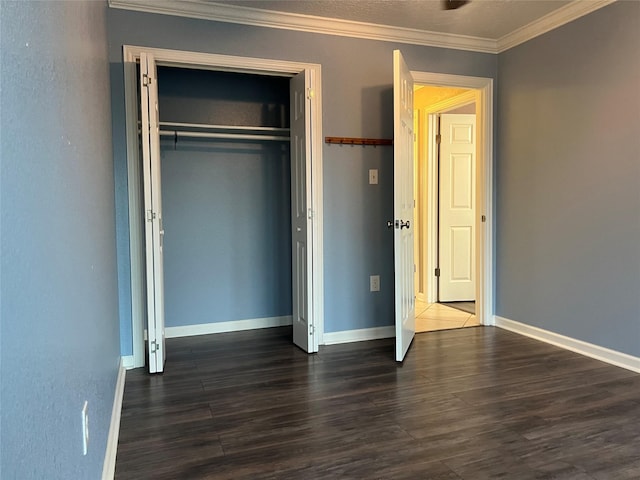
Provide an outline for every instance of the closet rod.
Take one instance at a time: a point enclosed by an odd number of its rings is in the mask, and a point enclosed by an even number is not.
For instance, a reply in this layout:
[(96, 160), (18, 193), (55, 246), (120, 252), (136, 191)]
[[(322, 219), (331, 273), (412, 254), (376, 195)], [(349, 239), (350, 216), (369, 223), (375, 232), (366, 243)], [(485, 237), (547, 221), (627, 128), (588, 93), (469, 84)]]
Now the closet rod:
[(213, 138), (239, 140), (260, 140), (283, 141), (290, 141), (290, 136), (251, 134), (223, 133), (197, 132), (187, 131), (174, 131), (160, 130), (160, 136), (169, 136), (175, 138), (185, 137), (196, 138)]
[(283, 133), (287, 134), (291, 131), (289, 128), (254, 126), (219, 125), (193, 123), (173, 122), (159, 122), (160, 126), (183, 128), (191, 128), (215, 130), (236, 131), (257, 131), (264, 132)]

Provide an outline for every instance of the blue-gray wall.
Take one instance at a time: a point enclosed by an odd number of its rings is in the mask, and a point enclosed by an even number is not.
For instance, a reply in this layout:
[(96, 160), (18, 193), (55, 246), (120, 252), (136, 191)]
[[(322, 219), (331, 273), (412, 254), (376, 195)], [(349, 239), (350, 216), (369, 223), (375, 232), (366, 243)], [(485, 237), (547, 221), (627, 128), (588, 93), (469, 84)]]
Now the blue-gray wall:
[[(7, 479), (96, 479), (101, 477), (119, 357), (114, 206), (114, 191), (110, 117), (110, 98), (106, 28), (106, 2), (4, 2), (0, 2), (1, 76), (1, 251), (0, 255), (1, 275), (1, 430), (0, 477)], [(82, 456), (81, 411), (84, 400), (89, 401), (90, 439), (88, 456)]]
[(499, 55), (497, 197), (497, 315), (633, 355), (640, 354), (640, 2), (617, 2), (602, 9)]
[[(291, 315), (291, 239), (289, 142), (193, 139), (175, 140), (163, 137), (161, 154), (163, 207), (164, 245), (165, 317), (167, 327)], [(289, 127), (289, 78), (161, 67), (158, 75), (160, 121), (228, 125)]]
[[(126, 165), (122, 55), (122, 44), (316, 63), (322, 64), (323, 86), (323, 134), (329, 136), (391, 138), (393, 134), (392, 105), (392, 50), (401, 48), (410, 68), (416, 70), (480, 76), (495, 78), (498, 58), (494, 55), (247, 26), (118, 10), (109, 11), (110, 59), (112, 66), (112, 76), (118, 223), (121, 313), (123, 354), (131, 354), (131, 293), (126, 276), (129, 270), (126, 183)], [(392, 148), (388, 148), (324, 146), (324, 215), (325, 332), (331, 332), (393, 324), (393, 281), (392, 232), (386, 229), (386, 221), (392, 218)], [(381, 274), (381, 293), (369, 293), (370, 274)], [(379, 168), (379, 186), (368, 185), (369, 168)]]

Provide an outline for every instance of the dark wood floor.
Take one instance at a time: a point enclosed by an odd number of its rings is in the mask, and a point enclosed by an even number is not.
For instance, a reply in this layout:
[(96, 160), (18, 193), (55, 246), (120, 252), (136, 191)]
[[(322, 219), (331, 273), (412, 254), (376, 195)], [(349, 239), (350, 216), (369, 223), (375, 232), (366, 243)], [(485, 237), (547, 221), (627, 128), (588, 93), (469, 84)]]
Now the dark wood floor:
[(393, 361), (393, 339), (323, 347), (319, 354), (308, 356), (291, 345), (289, 327), (168, 340), (166, 372), (160, 376), (149, 376), (139, 369), (127, 373), (116, 469), (116, 479), (474, 479), (572, 479), (640, 480), (640, 375), (490, 326), (418, 334), (402, 366)]

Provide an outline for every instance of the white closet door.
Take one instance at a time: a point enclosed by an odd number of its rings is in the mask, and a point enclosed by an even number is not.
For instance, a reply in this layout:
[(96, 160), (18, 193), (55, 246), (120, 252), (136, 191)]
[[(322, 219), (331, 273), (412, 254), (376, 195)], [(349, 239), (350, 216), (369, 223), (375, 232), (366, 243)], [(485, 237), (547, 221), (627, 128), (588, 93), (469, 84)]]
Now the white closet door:
[(293, 77), (290, 82), (291, 187), (292, 226), (292, 289), (293, 311), (293, 343), (309, 354), (318, 350), (313, 323), (312, 307), (309, 301), (309, 294), (312, 290), (312, 239), (311, 184), (311, 118), (310, 103), (311, 81), (310, 74), (306, 71)]
[(396, 361), (403, 361), (415, 334), (414, 252), (414, 200), (413, 187), (414, 152), (413, 113), (413, 78), (399, 50), (394, 50), (394, 61), (394, 223), (395, 314), (396, 348)]
[(161, 187), (159, 123), (156, 64), (152, 54), (141, 53), (140, 64), (141, 112), (141, 132), (143, 159), (145, 222), (147, 304), (147, 329), (148, 367), (150, 373), (159, 373), (163, 371), (165, 359), (164, 295), (163, 272), (163, 237)]

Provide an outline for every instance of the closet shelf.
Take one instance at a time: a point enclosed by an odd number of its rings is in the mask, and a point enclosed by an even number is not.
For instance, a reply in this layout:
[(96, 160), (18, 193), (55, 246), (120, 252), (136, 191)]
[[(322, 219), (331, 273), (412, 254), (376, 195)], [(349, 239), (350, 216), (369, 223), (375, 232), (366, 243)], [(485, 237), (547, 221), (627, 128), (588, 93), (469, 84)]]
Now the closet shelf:
[[(251, 140), (290, 141), (290, 129), (277, 127), (247, 126), (223, 125), (200, 124), (194, 123), (170, 122), (159, 122), (161, 129), (159, 133), (161, 136), (177, 138), (211, 138), (218, 139)], [(165, 127), (174, 128), (170, 130)]]

